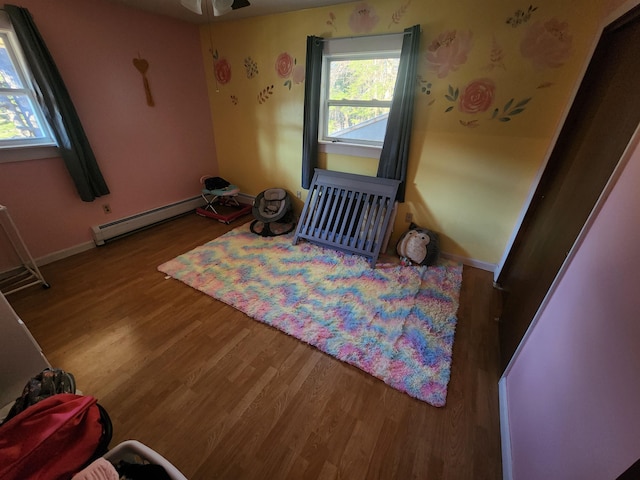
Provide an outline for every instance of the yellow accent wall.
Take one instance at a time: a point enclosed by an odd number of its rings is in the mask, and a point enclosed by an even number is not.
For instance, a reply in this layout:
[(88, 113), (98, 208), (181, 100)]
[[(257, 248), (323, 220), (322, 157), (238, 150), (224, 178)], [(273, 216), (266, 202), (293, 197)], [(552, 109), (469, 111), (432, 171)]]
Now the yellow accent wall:
[[(369, 1), (233, 21), (218, 21), (202, 27), (201, 34), (220, 175), (240, 186), (243, 192), (254, 195), (269, 187), (284, 187), (294, 196), (301, 188), (301, 166), (304, 82), (299, 73), (304, 70), (307, 35), (338, 37), (395, 32), (419, 23), (422, 29), (414, 118), (405, 203), (400, 206), (392, 241), (408, 228), (406, 213), (411, 213), (416, 223), (440, 233), (442, 251), (493, 265), (499, 261), (537, 172), (544, 161), (554, 135), (593, 46), (605, 2), (577, 0), (515, 3), (511, 0), (445, 2), (432, 0)], [(375, 176), (378, 160), (320, 153), (320, 167)], [(293, 60), (289, 69), (275, 64), (281, 53)]]

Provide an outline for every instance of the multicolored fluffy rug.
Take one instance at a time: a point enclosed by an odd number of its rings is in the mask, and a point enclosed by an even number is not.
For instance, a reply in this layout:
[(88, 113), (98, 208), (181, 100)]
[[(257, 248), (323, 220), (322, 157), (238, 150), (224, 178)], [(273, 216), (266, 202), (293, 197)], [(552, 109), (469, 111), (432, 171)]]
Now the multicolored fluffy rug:
[(346, 254), (304, 242), (292, 246), (293, 234), (267, 238), (252, 234), (246, 224), (210, 242), (159, 266), (160, 271), (238, 309), (251, 317), (274, 327), (305, 342), (382, 380), (391, 386), (435, 406), (444, 406), (449, 379), (462, 270), (462, 265), (442, 260), (434, 267), (407, 267), (391, 264), (379, 264), (373, 270), (364, 257)]

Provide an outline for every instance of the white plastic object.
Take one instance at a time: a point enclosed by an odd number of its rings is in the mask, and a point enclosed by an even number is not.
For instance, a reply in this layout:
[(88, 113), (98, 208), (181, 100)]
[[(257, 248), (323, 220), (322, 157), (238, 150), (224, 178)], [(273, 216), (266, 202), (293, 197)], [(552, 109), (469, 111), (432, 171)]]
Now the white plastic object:
[(137, 440), (127, 440), (122, 442), (106, 453), (103, 457), (115, 465), (121, 460), (127, 461), (127, 457), (133, 455), (137, 455), (152, 464), (161, 465), (172, 480), (188, 480), (178, 469), (161, 455)]

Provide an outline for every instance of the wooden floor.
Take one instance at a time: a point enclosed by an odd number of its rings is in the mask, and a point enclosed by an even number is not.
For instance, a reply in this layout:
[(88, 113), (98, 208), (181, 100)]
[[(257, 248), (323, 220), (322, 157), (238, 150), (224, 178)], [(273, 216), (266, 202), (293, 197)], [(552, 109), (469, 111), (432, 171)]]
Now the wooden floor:
[(189, 215), (41, 268), (52, 289), (46, 290), (36, 287), (8, 296), (9, 301), (37, 339), (52, 365), (73, 373), (82, 392), (97, 397), (110, 414), (115, 431), (111, 446), (132, 437), (157, 450), (191, 479), (430, 479), (501, 479), (498, 398), (499, 355), (496, 305), (490, 273), (465, 266), (447, 405), (438, 409), (390, 388), (382, 382), (299, 341), (251, 319), (240, 312), (156, 271), (158, 265), (233, 228), (210, 219)]

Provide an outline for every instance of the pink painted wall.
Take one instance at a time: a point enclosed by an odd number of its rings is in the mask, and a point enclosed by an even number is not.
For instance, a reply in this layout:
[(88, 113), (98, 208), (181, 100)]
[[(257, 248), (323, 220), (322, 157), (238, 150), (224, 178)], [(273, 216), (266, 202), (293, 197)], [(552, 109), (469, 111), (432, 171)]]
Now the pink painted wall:
[(613, 190), (601, 209), (538, 321), (506, 377), (509, 419), (513, 459), (513, 476), (514, 480), (541, 479), (572, 479), (591, 480), (614, 479), (640, 457), (640, 316), (640, 253), (640, 216), (640, 148), (636, 139), (634, 152)]
[[(111, 193), (91, 203), (81, 201), (60, 158), (0, 164), (0, 204), (6, 205), (33, 255), (37, 258), (91, 241), (90, 227), (143, 211), (198, 195), (200, 175), (218, 172), (198, 26), (147, 13), (103, 0), (20, 0), (19, 5), (29, 9), (57, 64), (77, 110)], [(155, 102), (154, 108), (147, 106), (140, 73), (135, 69), (132, 60), (139, 56), (148, 60), (150, 67), (147, 75)], [(110, 203), (112, 213), (106, 216), (101, 208), (104, 203)]]

